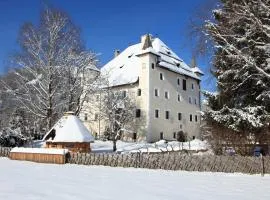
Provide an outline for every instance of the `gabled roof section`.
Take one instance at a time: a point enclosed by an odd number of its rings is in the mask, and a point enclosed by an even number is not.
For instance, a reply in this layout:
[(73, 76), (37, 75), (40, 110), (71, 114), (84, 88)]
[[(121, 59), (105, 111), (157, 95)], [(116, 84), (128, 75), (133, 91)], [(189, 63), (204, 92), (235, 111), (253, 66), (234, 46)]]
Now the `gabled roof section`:
[[(66, 113), (52, 128), (44, 137), (43, 140), (54, 142), (90, 142), (94, 141), (94, 137), (93, 136), (84, 125), (78, 117), (70, 113)], [(52, 135), (53, 131), (55, 133)]]
[(156, 55), (158, 58), (158, 66), (174, 72), (194, 78), (200, 80), (200, 75), (203, 75), (202, 71), (197, 67), (196, 69), (190, 67), (180, 58), (164, 43), (158, 38), (153, 38), (148, 34), (142, 37), (142, 41), (139, 43), (128, 47), (119, 55), (113, 59), (102, 68), (101, 69), (101, 73), (107, 77), (109, 81), (109, 86), (117, 86), (127, 84), (131, 84), (137, 82), (139, 75), (139, 70), (141, 66), (140, 58), (139, 57), (144, 54), (149, 53)]

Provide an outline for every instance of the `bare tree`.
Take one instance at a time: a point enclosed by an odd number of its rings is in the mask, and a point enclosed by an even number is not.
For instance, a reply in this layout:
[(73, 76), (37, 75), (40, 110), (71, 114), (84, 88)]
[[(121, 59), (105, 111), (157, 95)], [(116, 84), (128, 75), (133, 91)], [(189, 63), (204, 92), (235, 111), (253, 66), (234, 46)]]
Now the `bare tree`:
[[(43, 119), (47, 129), (51, 127), (53, 122), (65, 111), (70, 110), (74, 111), (78, 113), (83, 100), (82, 95), (88, 95), (91, 90), (91, 85), (95, 80), (96, 74), (98, 70), (95, 66), (97, 62), (95, 53), (87, 51), (82, 44), (81, 35), (79, 29), (71, 21), (67, 14), (56, 9), (50, 8), (45, 8), (41, 13), (40, 21), (38, 25), (34, 25), (31, 23), (24, 23), (19, 34), (19, 43), (22, 50), (14, 56), (13, 64), (17, 69), (12, 72), (16, 75), (15, 82), (11, 84), (6, 81), (1, 81), (6, 92), (13, 96), (22, 109), (40, 119)], [(94, 73), (93, 78), (83, 79), (86, 75), (85, 72), (91, 68), (87, 73)]]
[(102, 102), (100, 111), (100, 118), (102, 118), (105, 122), (107, 126), (106, 125), (106, 130), (105, 134), (108, 138), (109, 139), (113, 141), (113, 151), (116, 151), (116, 142), (121, 138), (122, 134), (122, 133), (129, 132), (134, 132), (135, 114), (136, 106), (134, 101), (127, 95), (126, 91), (116, 91), (109, 87), (102, 90)]

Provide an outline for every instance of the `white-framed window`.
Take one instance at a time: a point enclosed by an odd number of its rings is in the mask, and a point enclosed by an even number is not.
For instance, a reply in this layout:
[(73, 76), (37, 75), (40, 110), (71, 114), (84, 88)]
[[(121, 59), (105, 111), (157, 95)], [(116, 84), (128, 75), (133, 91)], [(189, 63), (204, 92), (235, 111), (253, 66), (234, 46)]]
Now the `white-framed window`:
[(137, 91), (137, 96), (141, 96), (141, 90), (140, 87)]
[(155, 64), (153, 62), (151, 65), (152, 69), (154, 69), (155, 68)]
[(177, 94), (177, 101), (180, 102), (182, 101), (182, 97), (178, 92)]
[(192, 104), (192, 97), (189, 97), (189, 103)]
[(192, 122), (192, 114), (190, 114), (190, 122)]
[(154, 95), (155, 97), (159, 97), (159, 91), (156, 87), (154, 90)]
[(159, 118), (159, 109), (155, 109), (155, 118)]
[(178, 120), (181, 121), (182, 119), (182, 113), (178, 113)]
[(122, 97), (125, 98), (127, 97), (127, 92), (128, 91), (124, 90), (122, 92)]
[(164, 80), (164, 76), (163, 73), (160, 73), (160, 80)]
[(163, 140), (164, 138), (164, 136), (163, 132), (160, 132), (160, 140)]
[(140, 118), (141, 116), (141, 109), (136, 109), (136, 118)]
[(167, 91), (165, 91), (164, 95), (165, 99), (169, 99), (169, 92)]
[(165, 111), (165, 119), (169, 119), (170, 117), (170, 111), (166, 110), (168, 111)]
[(182, 80), (183, 84), (182, 82), (183, 90), (187, 90), (187, 86), (186, 88), (187, 83), (186, 79), (184, 79)]
[(195, 115), (195, 122), (198, 122), (198, 117), (199, 116)]

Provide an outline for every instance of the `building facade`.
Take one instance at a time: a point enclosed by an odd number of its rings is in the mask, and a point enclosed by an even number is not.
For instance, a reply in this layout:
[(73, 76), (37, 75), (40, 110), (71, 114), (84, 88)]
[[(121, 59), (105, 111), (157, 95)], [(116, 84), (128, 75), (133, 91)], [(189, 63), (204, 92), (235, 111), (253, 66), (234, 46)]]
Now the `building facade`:
[[(101, 69), (101, 75), (108, 77), (108, 81), (109, 87), (116, 91), (122, 91), (132, 99), (136, 105), (136, 111), (134, 111), (134, 125), (133, 130), (125, 134), (149, 142), (154, 142), (161, 139), (174, 140), (181, 134), (185, 135), (190, 139), (199, 137), (200, 133), (200, 79), (203, 74), (198, 67), (190, 67), (180, 58), (166, 45), (158, 38), (154, 38), (148, 34), (141, 37), (140, 43), (130, 46), (121, 53), (117, 51), (114, 58)], [(102, 135), (106, 126), (106, 122), (99, 118), (99, 105), (103, 99), (96, 95), (96, 101), (87, 107), (81, 115), (81, 118), (90, 130), (97, 135)]]

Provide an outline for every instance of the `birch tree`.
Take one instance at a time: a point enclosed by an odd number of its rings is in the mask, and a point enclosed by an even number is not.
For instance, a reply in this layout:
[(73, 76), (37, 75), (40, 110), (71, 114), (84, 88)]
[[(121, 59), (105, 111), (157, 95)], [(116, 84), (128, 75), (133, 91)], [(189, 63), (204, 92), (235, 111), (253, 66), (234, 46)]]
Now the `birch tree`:
[[(13, 72), (16, 77), (15, 82), (11, 84), (5, 81), (1, 82), (7, 92), (13, 97), (22, 109), (39, 119), (43, 120), (47, 130), (52, 126), (54, 121), (65, 111), (72, 110), (78, 114), (81, 105), (82, 95), (88, 95), (92, 90), (91, 85), (95, 80), (98, 71), (96, 67), (97, 62), (95, 53), (86, 50), (82, 42), (79, 28), (74, 25), (66, 13), (52, 8), (45, 8), (41, 12), (39, 24), (25, 23), (22, 27), (19, 34), (19, 44), (21, 48), (20, 52), (15, 55), (13, 60), (13, 64), (16, 69)], [(83, 79), (86, 71), (91, 68), (88, 72), (88, 76), (93, 78)]]

